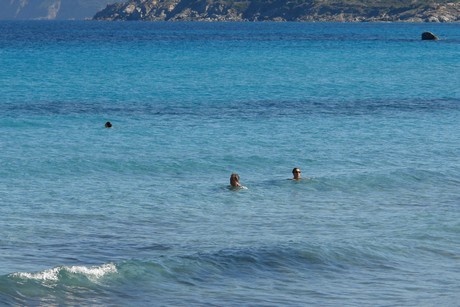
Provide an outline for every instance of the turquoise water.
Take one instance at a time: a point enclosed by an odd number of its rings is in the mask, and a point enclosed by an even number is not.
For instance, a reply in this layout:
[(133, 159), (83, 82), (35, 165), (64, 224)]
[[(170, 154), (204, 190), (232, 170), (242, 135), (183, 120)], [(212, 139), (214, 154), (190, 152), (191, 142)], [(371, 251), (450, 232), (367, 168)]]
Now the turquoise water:
[[(458, 24), (218, 23), (180, 23), (36, 22), (0, 22), (0, 305), (93, 305), (328, 306), (456, 306), (460, 297), (460, 87), (460, 33)], [(237, 171), (248, 190), (228, 190), (229, 175)], [(436, 42), (420, 41), (420, 33), (430, 30), (443, 39)], [(305, 180), (297, 182), (290, 180), (292, 167), (300, 167)], [(111, 129), (103, 128), (106, 121), (114, 123)]]

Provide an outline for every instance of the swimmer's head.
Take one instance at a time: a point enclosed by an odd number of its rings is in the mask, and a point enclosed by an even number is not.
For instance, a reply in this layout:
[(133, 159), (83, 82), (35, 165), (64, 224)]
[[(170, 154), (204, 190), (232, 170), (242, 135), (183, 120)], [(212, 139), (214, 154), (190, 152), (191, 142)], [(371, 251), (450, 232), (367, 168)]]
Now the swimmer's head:
[(240, 186), (239, 181), (240, 178), (238, 174), (234, 173), (232, 173), (230, 177), (230, 184), (233, 188), (234, 187)]
[(294, 168), (292, 171), (293, 175), (293, 179), (300, 179), (301, 170), (298, 168)]
[(108, 122), (105, 123), (105, 127), (107, 128), (111, 128), (112, 127), (112, 123), (108, 121)]

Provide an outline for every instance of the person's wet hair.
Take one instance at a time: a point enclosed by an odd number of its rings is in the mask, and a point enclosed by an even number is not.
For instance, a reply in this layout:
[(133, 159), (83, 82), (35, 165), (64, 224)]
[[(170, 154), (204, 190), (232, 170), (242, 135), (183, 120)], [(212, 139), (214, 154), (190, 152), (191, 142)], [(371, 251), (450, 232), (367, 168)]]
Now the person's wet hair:
[(239, 179), (240, 179), (239, 175), (235, 173), (232, 173), (230, 177), (230, 183), (233, 187), (235, 183), (239, 183)]

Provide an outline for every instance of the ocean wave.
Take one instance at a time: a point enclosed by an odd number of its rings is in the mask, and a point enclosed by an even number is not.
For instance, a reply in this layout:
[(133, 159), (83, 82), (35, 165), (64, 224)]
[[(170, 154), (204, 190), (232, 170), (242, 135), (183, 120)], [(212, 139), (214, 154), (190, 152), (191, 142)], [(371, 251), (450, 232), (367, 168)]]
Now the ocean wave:
[(387, 258), (383, 256), (383, 252), (379, 251), (375, 248), (370, 248), (342, 246), (325, 246), (315, 245), (293, 246), (286, 245), (266, 246), (251, 248), (224, 249), (213, 253), (199, 253), (195, 255), (188, 256), (183, 258), (193, 262), (198, 262), (226, 272), (238, 272), (255, 273), (276, 272), (280, 271), (285, 272), (289, 271), (293, 272), (317, 270), (324, 270), (366, 266), (382, 266), (387, 262)]
[(0, 304), (26, 306), (34, 305), (58, 306), (64, 304), (78, 304), (87, 302), (87, 296), (94, 291), (101, 288), (100, 281), (108, 276), (117, 274), (117, 266), (113, 263), (108, 263), (98, 266), (61, 266), (37, 272), (16, 272), (0, 277)]
[(330, 266), (339, 267), (369, 265), (376, 264), (380, 265), (387, 260), (381, 256), (384, 251), (379, 251), (377, 247), (347, 246), (340, 244), (336, 246), (306, 245), (294, 244), (296, 245), (282, 244), (281, 245), (238, 248), (227, 248), (212, 252), (199, 252), (191, 254), (168, 256), (163, 256), (153, 259), (145, 259), (141, 260), (133, 259), (115, 263), (108, 263), (97, 266), (61, 266), (38, 272), (18, 272), (7, 274), (7, 278), (21, 283), (25, 281), (49, 282), (56, 281), (68, 281), (75, 277), (84, 277), (91, 282), (97, 282), (102, 278), (127, 273), (127, 276), (137, 272), (144, 274), (146, 270), (161, 272), (171, 272), (187, 268), (185, 271), (192, 272), (195, 267), (199, 272), (204, 267), (220, 274), (234, 270), (240, 272), (244, 269), (251, 271), (268, 271), (291, 268), (297, 270), (301, 267), (308, 269)]
[(10, 274), (9, 277), (14, 278), (25, 280), (50, 281), (56, 281), (60, 280), (62, 276), (67, 276), (67, 279), (73, 275), (81, 275), (86, 277), (89, 281), (95, 282), (102, 277), (108, 274), (117, 272), (116, 266), (112, 263), (108, 263), (100, 266), (94, 266), (90, 267), (82, 266), (62, 266), (39, 272), (34, 273), (22, 272), (18, 272)]
[[(180, 301), (180, 296), (192, 289), (200, 289), (195, 296), (189, 293), (187, 299), (193, 298), (202, 303), (206, 292), (225, 285), (235, 283), (240, 285), (241, 295), (253, 295), (257, 292), (261, 299), (266, 295), (271, 280), (295, 289), (309, 281), (313, 282), (317, 278), (329, 278), (350, 272), (388, 270), (394, 269), (397, 265), (388, 255), (389, 250), (380, 246), (351, 246), (338, 243), (336, 246), (301, 243), (283, 243), (266, 246), (226, 248), (215, 251), (168, 255), (164, 255), (150, 259), (133, 259), (96, 266), (61, 266), (51, 269), (33, 273), (19, 272), (0, 277), (0, 301), (10, 305), (17, 304), (21, 305), (99, 304), (109, 304), (117, 301), (118, 296), (125, 301), (135, 293), (142, 294), (144, 302), (162, 301), (171, 303), (172, 296), (177, 297), (176, 303)], [(295, 299), (289, 303), (296, 304)]]

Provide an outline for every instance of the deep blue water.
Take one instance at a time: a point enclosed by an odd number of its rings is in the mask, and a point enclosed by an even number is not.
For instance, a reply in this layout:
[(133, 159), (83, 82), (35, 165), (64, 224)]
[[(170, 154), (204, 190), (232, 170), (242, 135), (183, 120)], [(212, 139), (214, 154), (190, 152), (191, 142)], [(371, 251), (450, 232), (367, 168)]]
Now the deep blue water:
[[(59, 22), (0, 22), (0, 305), (30, 305), (287, 306), (456, 306), (460, 298), (460, 26), (456, 24), (342, 23), (225, 23)], [(230, 173), (237, 171), (246, 190), (230, 190), (228, 185)], [(421, 41), (420, 34), (429, 30), (442, 38), (438, 42)], [(305, 181), (290, 181), (292, 167), (300, 167)], [(114, 123), (111, 129), (103, 128), (106, 121)]]

